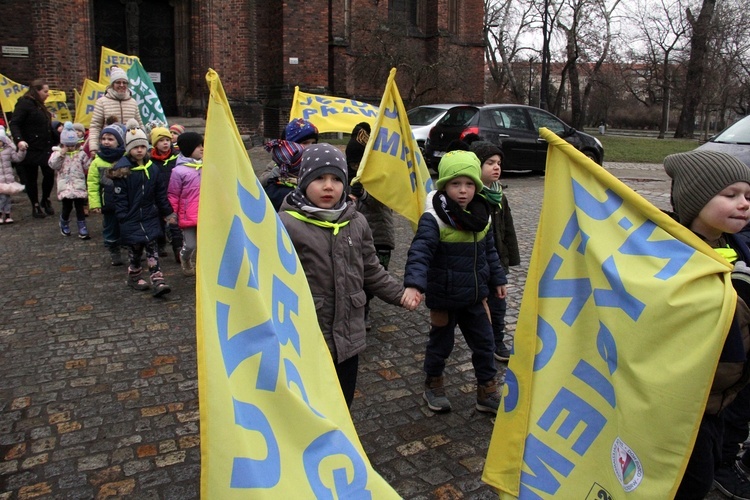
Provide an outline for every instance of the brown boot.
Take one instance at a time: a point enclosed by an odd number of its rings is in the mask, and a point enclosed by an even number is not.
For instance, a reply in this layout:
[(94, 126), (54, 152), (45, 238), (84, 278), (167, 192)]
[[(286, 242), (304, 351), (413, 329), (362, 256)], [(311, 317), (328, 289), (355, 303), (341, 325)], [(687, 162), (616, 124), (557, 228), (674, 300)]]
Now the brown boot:
[(497, 383), (494, 379), (487, 382), (477, 384), (477, 396), (476, 409), (481, 412), (497, 414), (498, 409), (501, 397)]
[(444, 382), (444, 377), (442, 376), (435, 377), (427, 376), (425, 382), (425, 390), (423, 394), (423, 398), (427, 403), (429, 409), (435, 412), (446, 412), (451, 410), (451, 404), (445, 395)]

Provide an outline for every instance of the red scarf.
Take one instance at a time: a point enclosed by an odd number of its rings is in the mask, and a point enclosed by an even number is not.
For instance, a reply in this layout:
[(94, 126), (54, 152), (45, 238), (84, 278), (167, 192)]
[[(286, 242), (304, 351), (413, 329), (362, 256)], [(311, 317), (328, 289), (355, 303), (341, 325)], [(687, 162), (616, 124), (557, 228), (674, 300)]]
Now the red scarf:
[(172, 155), (172, 151), (170, 150), (169, 150), (163, 154), (158, 152), (154, 147), (151, 151), (150, 156), (151, 159), (159, 161), (163, 161), (167, 159)]

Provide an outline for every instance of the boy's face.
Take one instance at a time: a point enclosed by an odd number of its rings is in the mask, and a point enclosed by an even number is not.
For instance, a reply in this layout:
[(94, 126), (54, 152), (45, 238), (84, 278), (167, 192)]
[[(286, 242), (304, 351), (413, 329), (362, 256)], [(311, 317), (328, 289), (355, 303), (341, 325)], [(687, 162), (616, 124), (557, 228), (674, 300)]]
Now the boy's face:
[(172, 143), (170, 138), (164, 137), (160, 137), (154, 147), (159, 153), (166, 153), (171, 150)]
[(76, 130), (76, 133), (79, 139), (82, 139), (84, 137), (85, 133), (79, 130)]
[(313, 180), (308, 186), (306, 190), (306, 195), (310, 202), (318, 208), (329, 209), (335, 207), (343, 195), (344, 189), (344, 184), (338, 177), (330, 173), (326, 173)]
[(722, 233), (734, 234), (743, 229), (747, 223), (750, 216), (750, 184), (743, 182), (737, 182), (728, 186), (709, 201), (690, 225), (690, 229), (710, 240), (718, 239)]
[(147, 151), (147, 147), (144, 145), (140, 145), (132, 148), (129, 153), (132, 158), (139, 161), (144, 159)]
[(175, 143), (176, 143), (179, 136), (179, 134), (178, 133), (174, 131), (170, 131), (171, 136), (172, 138), (172, 142)]
[(484, 185), (488, 186), (499, 179), (501, 174), (501, 159), (500, 155), (493, 155), (483, 162), (481, 169), (481, 179)]
[(465, 209), (474, 197), (476, 189), (476, 186), (470, 178), (465, 176), (459, 176), (447, 182), (445, 186), (446, 194), (462, 208)]
[(100, 142), (102, 147), (117, 148), (117, 141), (114, 135), (109, 133), (105, 133), (100, 136)]
[(191, 155), (190, 157), (196, 160), (200, 160), (203, 158), (204, 150), (204, 146), (202, 145), (198, 145), (194, 150)]

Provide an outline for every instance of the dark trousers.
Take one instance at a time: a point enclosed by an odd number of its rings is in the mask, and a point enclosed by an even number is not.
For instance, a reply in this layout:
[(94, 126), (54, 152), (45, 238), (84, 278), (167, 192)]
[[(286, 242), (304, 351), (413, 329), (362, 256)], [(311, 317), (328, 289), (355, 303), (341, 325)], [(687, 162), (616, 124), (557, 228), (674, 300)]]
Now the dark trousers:
[[(724, 425), (721, 458), (722, 462), (728, 463), (732, 463), (740, 449), (742, 443), (748, 439), (748, 424), (750, 421), (750, 385), (746, 385), (738, 394), (734, 401), (723, 410), (721, 414), (724, 421)], [(750, 454), (744, 452), (741, 459), (742, 463), (750, 468)]]
[(65, 198), (60, 201), (62, 202), (61, 219), (67, 221), (69, 220), (71, 213), (75, 206), (76, 218), (77, 221), (84, 221), (85, 219), (84, 207), (87, 202), (87, 198), (79, 198), (73, 199)]
[(455, 326), (459, 326), (468, 346), (472, 352), (472, 360), (477, 380), (481, 383), (485, 383), (495, 378), (497, 372), (494, 359), (494, 341), (491, 324), (484, 304), (480, 302), (459, 310), (430, 310), (431, 326), (424, 361), (424, 371), (428, 376), (435, 377), (442, 375), (446, 361), (451, 353), (454, 346)]
[(23, 162), (17, 165), (17, 170), (21, 183), (25, 185), (26, 193), (33, 206), (40, 202), (38, 190), (38, 175), (41, 168), (42, 175), (42, 199), (46, 200), (49, 199), (54, 183), (54, 171), (49, 167), (48, 163), (51, 153), (42, 151), (27, 150), (27, 154)]
[(152, 277), (157, 273), (161, 276), (159, 261), (157, 242), (153, 240), (146, 243), (141, 243), (128, 246), (129, 268), (129, 273), (134, 274), (141, 271), (141, 264), (143, 253), (145, 252), (149, 272)]
[(353, 401), (356, 385), (358, 370), (358, 355), (356, 355), (340, 363), (335, 364), (336, 371), (342, 391), (344, 395), (347, 406), (350, 408)]
[(493, 334), (495, 345), (495, 352), (503, 347), (503, 343), (505, 328), (505, 318), (507, 306), (507, 302), (505, 298), (499, 298), (491, 292), (487, 300), (491, 318)]
[(102, 233), (105, 247), (111, 250), (119, 250), (120, 230), (117, 218), (114, 212), (108, 212), (102, 212), (103, 220)]
[(722, 416), (714, 415), (704, 415), (701, 421), (697, 437), (685, 473), (675, 496), (675, 500), (702, 500), (709, 492), (713, 483), (714, 471), (721, 459), (721, 445), (723, 426)]

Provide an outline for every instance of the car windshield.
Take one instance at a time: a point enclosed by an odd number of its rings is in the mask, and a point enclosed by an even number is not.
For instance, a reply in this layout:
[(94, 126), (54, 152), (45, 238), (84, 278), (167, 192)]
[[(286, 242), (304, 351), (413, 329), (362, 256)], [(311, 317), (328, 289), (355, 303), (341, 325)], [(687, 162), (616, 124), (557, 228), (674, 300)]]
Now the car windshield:
[(444, 117), (440, 120), (439, 125), (446, 126), (464, 126), (474, 117), (478, 110), (472, 107), (462, 107), (460, 108), (454, 108), (448, 111)]
[(711, 140), (711, 142), (723, 143), (746, 144), (750, 144), (750, 116), (749, 116), (742, 119), (722, 132)]
[(440, 115), (445, 112), (445, 109), (429, 107), (418, 107), (412, 109), (407, 112), (409, 123), (413, 126), (418, 126), (427, 125), (433, 122)]

